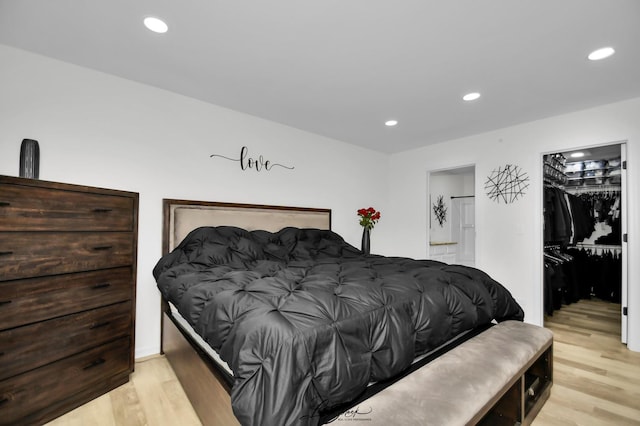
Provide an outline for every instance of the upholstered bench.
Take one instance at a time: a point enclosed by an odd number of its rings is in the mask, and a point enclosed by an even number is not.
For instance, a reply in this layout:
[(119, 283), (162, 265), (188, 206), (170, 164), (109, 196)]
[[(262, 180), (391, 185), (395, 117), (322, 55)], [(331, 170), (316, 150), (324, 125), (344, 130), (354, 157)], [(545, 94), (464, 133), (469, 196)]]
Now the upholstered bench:
[(334, 424), (340, 424), (344, 421), (362, 420), (371, 425), (432, 425), (436, 426), (477, 424), (500, 425), (529, 424), (549, 396), (552, 383), (552, 333), (544, 328), (516, 321), (507, 321), (496, 325), (456, 347), (346, 412), (336, 419)]

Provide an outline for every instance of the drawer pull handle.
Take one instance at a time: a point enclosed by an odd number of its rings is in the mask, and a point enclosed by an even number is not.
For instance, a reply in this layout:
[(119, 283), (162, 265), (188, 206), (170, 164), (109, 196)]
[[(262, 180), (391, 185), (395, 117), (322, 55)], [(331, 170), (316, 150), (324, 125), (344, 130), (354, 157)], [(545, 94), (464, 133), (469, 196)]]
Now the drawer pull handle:
[(106, 208), (94, 208), (93, 211), (95, 213), (107, 213), (112, 211), (112, 209)]
[(97, 323), (93, 324), (90, 328), (91, 329), (95, 329), (107, 326), (110, 324), (110, 321), (104, 321), (106, 322)]
[(105, 283), (99, 283), (92, 286), (93, 289), (99, 289), (106, 288), (111, 286), (111, 283), (107, 282), (103, 282)]
[(97, 247), (93, 247), (93, 250), (98, 251), (104, 251), (112, 249), (113, 246), (95, 246)]
[(7, 305), (13, 302), (11, 300), (7, 300), (5, 301), (0, 301), (0, 306), (1, 306)]
[(12, 204), (8, 202), (4, 202), (0, 201), (0, 207), (7, 207), (11, 205)]
[(87, 365), (83, 368), (83, 370), (87, 370), (93, 368), (102, 364), (106, 362), (106, 360), (102, 358), (100, 358), (96, 360)]
[(0, 251), (0, 256), (10, 255), (13, 254), (13, 251)]

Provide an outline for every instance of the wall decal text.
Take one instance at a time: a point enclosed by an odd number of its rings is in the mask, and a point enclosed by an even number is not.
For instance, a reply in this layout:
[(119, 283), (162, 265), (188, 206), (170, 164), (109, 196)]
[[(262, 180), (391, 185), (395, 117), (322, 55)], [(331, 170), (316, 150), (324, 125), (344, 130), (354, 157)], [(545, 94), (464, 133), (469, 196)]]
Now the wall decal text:
[(249, 156), (249, 152), (247, 146), (242, 146), (240, 153), (240, 157), (236, 159), (228, 157), (222, 155), (214, 154), (210, 155), (210, 157), (218, 157), (226, 159), (232, 161), (239, 162), (242, 170), (253, 169), (258, 172), (263, 170), (270, 171), (274, 167), (281, 167), (289, 170), (293, 170), (295, 168), (292, 166), (287, 166), (278, 163), (274, 163), (269, 160), (265, 160), (261, 154), (257, 158), (253, 158)]

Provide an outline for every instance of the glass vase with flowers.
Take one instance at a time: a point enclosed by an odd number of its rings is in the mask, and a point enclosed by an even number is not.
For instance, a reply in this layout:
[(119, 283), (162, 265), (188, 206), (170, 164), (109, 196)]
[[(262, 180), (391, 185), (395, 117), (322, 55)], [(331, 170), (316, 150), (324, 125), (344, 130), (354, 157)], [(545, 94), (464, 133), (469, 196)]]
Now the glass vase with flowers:
[(360, 225), (363, 227), (363, 232), (361, 249), (364, 254), (370, 254), (370, 234), (373, 228), (380, 218), (381, 217), (381, 213), (372, 207), (357, 209), (357, 213), (360, 219), (359, 220)]

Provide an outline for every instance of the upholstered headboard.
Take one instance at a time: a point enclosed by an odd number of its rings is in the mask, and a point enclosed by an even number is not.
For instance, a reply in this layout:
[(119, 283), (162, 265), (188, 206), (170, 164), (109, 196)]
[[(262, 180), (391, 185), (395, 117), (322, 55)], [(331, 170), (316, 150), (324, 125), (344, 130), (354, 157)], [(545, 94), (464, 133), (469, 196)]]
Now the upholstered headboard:
[(288, 226), (303, 228), (331, 229), (331, 209), (325, 209), (245, 204), (185, 200), (163, 199), (164, 222), (163, 227), (163, 254), (171, 251), (191, 230), (203, 226), (235, 226), (249, 230), (261, 229), (274, 232)]

